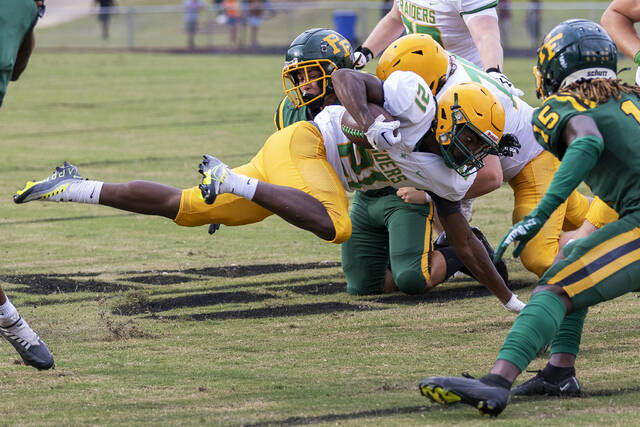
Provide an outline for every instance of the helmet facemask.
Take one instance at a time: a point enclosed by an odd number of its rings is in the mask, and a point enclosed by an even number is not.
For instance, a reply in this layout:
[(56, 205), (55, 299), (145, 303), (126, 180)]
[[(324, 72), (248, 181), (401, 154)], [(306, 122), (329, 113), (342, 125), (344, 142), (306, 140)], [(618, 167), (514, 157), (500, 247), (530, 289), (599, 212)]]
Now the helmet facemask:
[(494, 140), (483, 132), (471, 122), (458, 102), (458, 95), (455, 93), (455, 101), (451, 108), (451, 121), (452, 125), (451, 130), (439, 134), (438, 141), (445, 164), (449, 167), (456, 170), (461, 176), (466, 177), (476, 172), (484, 166), (483, 160), (488, 154), (499, 155), (498, 139)]
[[(290, 64), (285, 64), (282, 74), (283, 88), (285, 93), (295, 108), (322, 101), (325, 95), (334, 91), (330, 82), (330, 74), (337, 68), (332, 61), (325, 59), (312, 60), (297, 62), (297, 61)], [(305, 94), (303, 88), (308, 85), (316, 82), (320, 90), (317, 95)], [(299, 75), (303, 73), (304, 77), (304, 82), (300, 82)], [(313, 74), (319, 74), (316, 76), (310, 77)]]

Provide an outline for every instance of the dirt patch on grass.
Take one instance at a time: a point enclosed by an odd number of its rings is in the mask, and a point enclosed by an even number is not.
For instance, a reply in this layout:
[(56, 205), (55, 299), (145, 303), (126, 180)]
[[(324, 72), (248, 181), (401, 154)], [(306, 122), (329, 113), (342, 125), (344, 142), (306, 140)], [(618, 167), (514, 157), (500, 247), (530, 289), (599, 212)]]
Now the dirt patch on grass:
[(116, 307), (112, 312), (113, 314), (128, 315), (134, 315), (148, 312), (152, 313), (174, 309), (209, 306), (223, 304), (258, 302), (277, 297), (263, 293), (241, 292), (227, 292), (191, 295), (172, 298), (166, 298), (159, 300), (137, 305), (124, 305)]
[(247, 319), (282, 317), (303, 316), (338, 312), (355, 311), (373, 311), (382, 309), (369, 306), (348, 304), (339, 302), (323, 302), (325, 303), (309, 304), (286, 305), (280, 306), (256, 309), (240, 310), (216, 312), (197, 314), (186, 316), (163, 316), (163, 319), (175, 319), (201, 321), (208, 320)]
[(10, 283), (24, 286), (18, 286), (15, 291), (38, 295), (47, 295), (57, 293), (88, 292), (107, 293), (128, 290), (131, 287), (116, 283), (96, 280), (92, 279), (86, 280), (79, 280), (66, 276), (39, 274), (30, 275), (26, 275), (4, 276), (0, 276), (0, 280)]

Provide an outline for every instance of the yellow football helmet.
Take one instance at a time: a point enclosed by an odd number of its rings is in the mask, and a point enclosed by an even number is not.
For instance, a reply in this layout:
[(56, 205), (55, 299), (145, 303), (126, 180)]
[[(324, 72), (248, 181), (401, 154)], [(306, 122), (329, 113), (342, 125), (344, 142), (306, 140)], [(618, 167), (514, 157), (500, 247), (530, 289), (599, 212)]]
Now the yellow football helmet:
[(390, 45), (382, 54), (377, 66), (376, 74), (379, 79), (384, 80), (393, 72), (398, 70), (414, 72), (422, 77), (430, 87), (434, 96), (446, 79), (450, 68), (449, 54), (429, 35), (416, 33), (403, 36)]
[(484, 166), (483, 158), (490, 154), (496, 155), (500, 154), (499, 142), (503, 134), (505, 122), (505, 116), (504, 109), (497, 97), (486, 88), (476, 82), (467, 82), (454, 85), (447, 89), (438, 100), (438, 109), (435, 130), (435, 136), (441, 150), (442, 155), (447, 166), (456, 170), (460, 175), (465, 176), (471, 175)]

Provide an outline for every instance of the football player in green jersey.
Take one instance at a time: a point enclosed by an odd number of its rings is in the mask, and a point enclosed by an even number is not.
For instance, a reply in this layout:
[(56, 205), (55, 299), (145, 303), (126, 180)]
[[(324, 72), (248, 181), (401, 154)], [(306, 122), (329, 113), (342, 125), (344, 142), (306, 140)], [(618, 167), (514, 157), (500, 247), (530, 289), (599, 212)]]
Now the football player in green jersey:
[[(25, 69), (34, 46), (33, 30), (38, 18), (44, 11), (44, 1), (23, 0), (0, 1), (0, 67), (0, 107), (6, 93), (9, 82), (17, 80)], [(15, 347), (25, 364), (33, 366), (39, 369), (48, 369), (54, 366), (53, 357), (45, 344), (20, 315), (15, 307), (7, 297), (4, 291), (0, 286), (0, 334)]]
[(541, 228), (553, 210), (583, 181), (591, 187), (592, 191), (619, 214), (619, 218), (586, 237), (570, 243), (564, 249), (565, 259), (552, 266), (541, 278), (531, 298), (514, 323), (489, 374), (479, 379), (447, 377), (433, 377), (423, 380), (419, 386), (422, 394), (441, 404), (460, 402), (470, 404), (489, 414), (498, 415), (508, 404), (512, 383), (536, 355), (536, 350), (546, 343), (551, 343), (551, 358), (546, 367), (537, 375), (514, 390), (518, 394), (579, 395), (581, 390), (575, 375), (574, 363), (579, 347), (584, 320), (588, 307), (640, 289), (637, 279), (640, 273), (640, 154), (637, 149), (637, 137), (640, 133), (640, 87), (623, 84), (617, 78), (617, 47), (601, 26), (588, 20), (568, 20), (557, 26), (545, 37), (534, 72), (537, 80), (537, 93), (545, 102), (533, 115), (533, 126), (539, 143), (562, 161), (547, 192), (535, 210), (512, 228), (497, 248), (496, 259), (500, 258), (510, 243), (519, 242), (513, 254), (518, 255), (526, 244)]
[[(429, 276), (428, 255), (433, 250), (431, 228), (425, 225), (432, 217), (429, 205), (405, 203), (396, 193), (396, 188), (388, 187), (382, 189), (356, 193), (350, 215), (352, 226), (352, 235), (342, 246), (342, 267), (347, 279), (347, 292), (359, 295), (398, 291), (413, 294), (424, 292)], [(334, 91), (331, 75), (335, 70), (354, 67), (351, 45), (341, 34), (327, 29), (312, 29), (302, 33), (291, 44), (286, 54), (282, 76), (286, 96), (279, 104), (274, 118), (275, 128), (280, 129), (298, 121), (310, 120), (326, 106), (339, 103)], [(450, 246), (440, 248), (451, 267), (450, 276), (462, 266)], [(473, 231), (491, 254), (492, 249), (480, 230), (474, 227)], [(505, 281), (508, 277), (504, 263), (498, 270)]]

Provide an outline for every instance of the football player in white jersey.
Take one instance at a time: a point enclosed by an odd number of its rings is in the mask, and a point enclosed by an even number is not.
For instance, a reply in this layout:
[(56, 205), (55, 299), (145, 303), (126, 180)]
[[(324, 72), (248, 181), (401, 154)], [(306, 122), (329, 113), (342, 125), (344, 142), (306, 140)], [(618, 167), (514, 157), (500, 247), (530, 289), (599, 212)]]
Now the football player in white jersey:
[[(202, 184), (182, 191), (165, 185), (142, 181), (117, 184), (82, 179), (75, 167), (65, 162), (54, 174), (39, 182), (30, 182), (13, 197), (16, 204), (31, 201), (70, 201), (105, 205), (128, 211), (171, 218), (177, 225), (190, 226), (210, 224), (241, 225), (257, 222), (275, 213), (287, 221), (330, 242), (341, 243), (348, 239), (351, 229), (345, 188), (352, 189), (352, 183), (366, 184), (366, 173), (374, 173), (383, 186), (409, 184), (434, 191), (432, 196), (445, 220), (443, 225), (450, 234), (451, 250), (447, 253), (428, 254), (424, 271), (427, 284), (422, 290), (427, 290), (444, 280), (464, 263), (479, 281), (494, 293), (509, 311), (519, 312), (524, 305), (507, 287), (493, 265), (487, 250), (472, 232), (459, 210), (459, 199), (482, 179), (476, 172), (482, 171), (482, 161), (488, 153), (496, 153), (504, 122), (503, 109), (493, 95), (476, 84), (454, 86), (443, 94), (440, 104), (442, 119), (437, 130), (428, 133), (432, 121), (424, 122), (425, 113), (432, 117), (435, 102), (424, 81), (415, 73), (403, 73), (412, 76), (411, 84), (424, 89), (419, 99), (391, 79), (388, 92), (394, 100), (384, 104), (389, 108), (397, 107), (401, 123), (400, 132), (406, 132), (407, 146), (400, 143), (389, 152), (354, 148), (340, 129), (340, 120), (344, 107), (328, 107), (319, 115), (317, 123), (304, 121), (295, 123), (272, 135), (251, 162), (232, 170), (215, 157), (205, 155), (200, 171), (204, 176)], [(406, 108), (417, 101), (426, 102), (430, 109)], [(424, 144), (424, 152), (413, 152), (411, 144)], [(382, 93), (382, 82), (376, 79), (378, 98)], [(395, 182), (400, 174), (406, 176), (406, 182)], [(432, 153), (443, 153), (444, 158)], [(466, 181), (461, 175), (471, 176)], [(400, 96), (410, 97), (399, 101)], [(479, 95), (483, 102), (476, 102)]]
[(501, 44), (496, 7), (499, 1), (493, 0), (395, 0), (392, 9), (384, 16), (361, 46), (356, 49), (355, 57), (357, 70), (363, 68), (369, 60), (381, 53), (406, 31), (407, 34), (421, 33), (430, 35), (447, 50), (470, 61), (487, 72), (507, 88), (512, 94), (522, 96), (523, 92), (513, 86), (503, 72), (503, 50)]
[[(514, 208), (512, 218), (513, 223), (518, 222), (535, 207), (545, 192), (559, 164), (556, 158), (547, 152), (536, 142), (531, 124), (533, 108), (516, 96), (512, 95), (501, 85), (473, 64), (461, 58), (448, 53), (428, 35), (420, 34), (412, 34), (401, 38), (383, 53), (378, 64), (377, 75), (382, 80), (389, 78), (397, 71), (413, 71), (422, 76), (437, 98), (439, 93), (461, 83), (473, 81), (481, 84), (492, 92), (500, 101), (504, 109), (506, 118), (504, 134), (514, 136), (520, 143), (519, 151), (511, 157), (500, 158), (504, 181), (514, 189)], [(574, 191), (565, 204), (561, 205), (540, 233), (529, 242), (521, 257), (524, 266), (540, 277), (551, 265), (559, 249), (559, 237), (562, 231), (575, 229), (582, 224), (589, 208), (589, 199)], [(360, 78), (353, 71), (352, 78)]]

